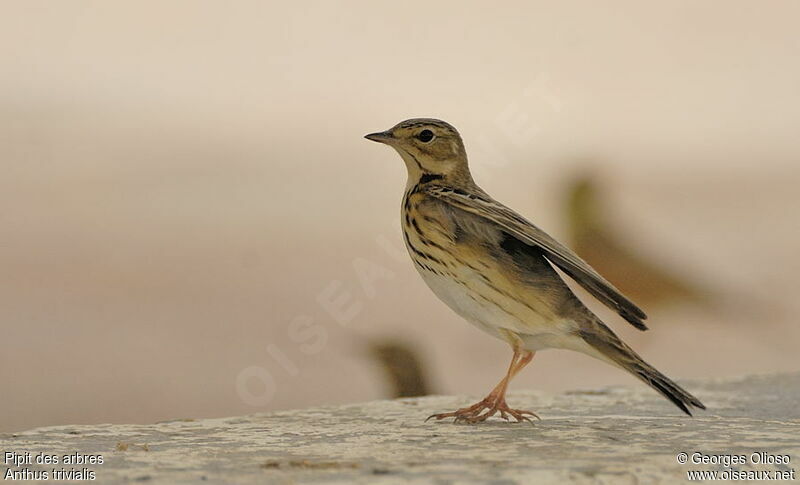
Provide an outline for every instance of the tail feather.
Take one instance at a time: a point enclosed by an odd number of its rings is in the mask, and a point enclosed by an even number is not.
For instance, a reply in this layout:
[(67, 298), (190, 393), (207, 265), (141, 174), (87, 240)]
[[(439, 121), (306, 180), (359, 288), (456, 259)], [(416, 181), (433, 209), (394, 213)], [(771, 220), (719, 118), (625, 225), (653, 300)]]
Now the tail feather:
[(633, 374), (656, 390), (672, 402), (685, 413), (690, 416), (692, 416), (691, 407), (705, 409), (705, 406), (695, 397), (689, 393), (663, 374), (639, 358), (639, 362), (634, 364), (627, 368)]
[(645, 361), (629, 347), (606, 326), (597, 320), (591, 329), (580, 331), (581, 338), (610, 361), (626, 370), (647, 384), (668, 399), (686, 414), (692, 416), (691, 408), (706, 409), (702, 402), (674, 382)]

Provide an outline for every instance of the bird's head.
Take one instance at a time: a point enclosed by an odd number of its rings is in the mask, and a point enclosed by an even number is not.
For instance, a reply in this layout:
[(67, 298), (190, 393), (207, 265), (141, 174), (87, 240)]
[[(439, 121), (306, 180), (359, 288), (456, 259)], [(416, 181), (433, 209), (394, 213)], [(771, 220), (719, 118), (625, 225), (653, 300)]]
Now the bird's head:
[(436, 119), (422, 118), (417, 118), (400, 122), (389, 130), (366, 135), (365, 138), (391, 146), (399, 153), (405, 162), (409, 173), (409, 180), (417, 180), (425, 174), (447, 179), (469, 177), (469, 173), (466, 154), (462, 140), (457, 130), (448, 123)]

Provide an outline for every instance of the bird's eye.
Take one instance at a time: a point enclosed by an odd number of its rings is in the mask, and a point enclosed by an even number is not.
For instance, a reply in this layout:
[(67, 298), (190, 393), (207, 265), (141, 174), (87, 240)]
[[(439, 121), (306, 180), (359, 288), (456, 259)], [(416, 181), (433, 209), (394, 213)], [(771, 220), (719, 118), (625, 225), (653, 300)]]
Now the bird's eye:
[(433, 140), (434, 136), (433, 132), (430, 130), (426, 129), (422, 131), (417, 135), (417, 139), (423, 142), (423, 143), (427, 143)]

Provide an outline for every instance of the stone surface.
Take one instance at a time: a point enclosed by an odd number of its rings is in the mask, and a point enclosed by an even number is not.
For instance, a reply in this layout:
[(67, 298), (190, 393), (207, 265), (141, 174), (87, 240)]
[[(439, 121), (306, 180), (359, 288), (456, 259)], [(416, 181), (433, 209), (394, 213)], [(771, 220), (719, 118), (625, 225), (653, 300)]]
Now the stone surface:
[[(543, 419), (534, 425), (493, 420), (479, 425), (455, 425), (448, 422), (423, 422), (429, 414), (469, 404), (473, 399), (440, 396), (308, 409), (220, 419), (180, 420), (148, 425), (90, 425), (49, 427), (0, 436), (0, 452), (31, 453), (32, 461), (38, 453), (62, 455), (72, 453), (102, 455), (103, 464), (69, 465), (0, 465), (3, 474), (48, 471), (52, 480), (53, 468), (94, 473), (98, 483), (479, 483), (685, 483), (687, 470), (731, 470), (720, 464), (682, 465), (675, 459), (680, 452), (714, 455), (745, 455), (747, 463), (732, 466), (739, 471), (767, 470), (790, 474), (800, 461), (800, 373), (685, 383), (710, 409), (691, 418), (681, 415), (671, 404), (644, 386), (571, 392), (559, 395), (530, 392), (511, 393), (509, 400), (512, 406), (536, 410)], [(753, 465), (750, 455), (755, 452), (790, 456), (789, 464)]]

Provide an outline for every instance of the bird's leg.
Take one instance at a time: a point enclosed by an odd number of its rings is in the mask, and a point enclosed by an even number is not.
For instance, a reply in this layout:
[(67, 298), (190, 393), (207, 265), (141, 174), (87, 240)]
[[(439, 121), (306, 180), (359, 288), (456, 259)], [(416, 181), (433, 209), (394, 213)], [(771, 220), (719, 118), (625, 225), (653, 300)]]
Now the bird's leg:
[(471, 406), (465, 407), (452, 412), (436, 414), (429, 416), (426, 421), (432, 418), (439, 420), (454, 416), (456, 422), (479, 416), (482, 411), (489, 409), (494, 405), (501, 393), (504, 394), (510, 377), (512, 377), (520, 359), (520, 352), (516, 347), (507, 373), (504, 377), (484, 399)]
[(535, 352), (521, 350), (515, 346), (512, 360), (506, 375), (485, 398), (474, 405), (451, 412), (431, 415), (426, 420), (433, 418), (439, 420), (450, 417), (454, 417), (456, 422), (463, 422), (474, 423), (484, 421), (489, 417), (499, 412), (504, 419), (508, 420), (509, 416), (514, 417), (517, 421), (530, 420), (526, 415), (538, 416), (531, 411), (517, 410), (509, 408), (505, 400), (505, 394), (510, 380), (530, 362)]
[(475, 417), (473, 422), (482, 421), (499, 411), (503, 419), (509, 420), (509, 416), (515, 418), (517, 422), (525, 420), (530, 421), (527, 415), (540, 419), (538, 415), (532, 411), (513, 409), (508, 406), (505, 400), (505, 395), (508, 385), (513, 377), (523, 369), (533, 358), (535, 352), (529, 351), (522, 351), (519, 359), (515, 365), (512, 359), (512, 365), (507, 376), (499, 385), (503, 385), (502, 390), (497, 396), (492, 407), (484, 414)]

